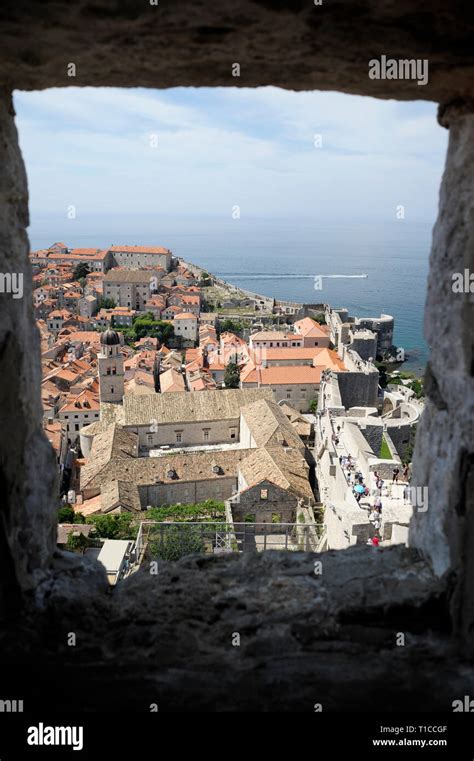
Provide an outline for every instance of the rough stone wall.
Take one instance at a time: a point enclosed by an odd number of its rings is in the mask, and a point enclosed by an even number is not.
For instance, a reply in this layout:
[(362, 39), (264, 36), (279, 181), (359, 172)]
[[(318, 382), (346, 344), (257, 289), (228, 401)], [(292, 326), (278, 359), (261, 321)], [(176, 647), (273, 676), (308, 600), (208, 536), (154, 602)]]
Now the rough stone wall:
[[(56, 86), (140, 86), (160, 88), (178, 86), (254, 86), (274, 85), (296, 90), (323, 89), (401, 99), (425, 99), (443, 102), (455, 97), (474, 97), (473, 64), (474, 6), (461, 0), (396, 0), (325, 0), (320, 6), (309, 0), (222, 0), (217, 3), (189, 0), (174, 3), (160, 2), (155, 6), (135, 0), (56, 0), (46, 3), (41, 0), (3, 0), (1, 12), (0, 61), (3, 82), (20, 89), (39, 89)], [(368, 76), (368, 61), (383, 54), (403, 59), (430, 59), (429, 83), (423, 87), (410, 80), (371, 80)], [(68, 63), (76, 64), (76, 77), (67, 77)], [(233, 62), (241, 65), (240, 77), (232, 77)]]
[(379, 376), (377, 372), (372, 373), (356, 372), (349, 372), (344, 372), (338, 373), (337, 378), (339, 386), (342, 403), (346, 409), (356, 406), (360, 406), (371, 407), (376, 406), (377, 400), (378, 384)]
[[(298, 499), (294, 494), (290, 493), (268, 481), (264, 481), (256, 486), (241, 492), (228, 503), (231, 509), (234, 523), (245, 522), (247, 514), (253, 514), (255, 523), (272, 523), (272, 514), (279, 514), (279, 523), (292, 523), (296, 521), (296, 515)], [(265, 500), (260, 499), (262, 488), (267, 490), (267, 496)]]
[[(414, 556), (384, 550), (377, 566), (368, 562), (367, 547), (356, 558), (350, 549), (325, 559), (329, 572), (317, 588), (306, 562), (290, 557), (223, 560), (193, 558), (160, 577), (160, 591), (153, 597), (153, 578), (141, 575), (125, 586), (109, 610), (103, 575), (95, 566), (54, 554), (54, 574), (47, 574), (55, 546), (55, 458), (41, 430), (39, 343), (34, 323), (25, 228), (28, 223), (26, 179), (16, 133), (9, 90), (69, 86), (243, 86), (272, 85), (298, 89), (327, 89), (397, 99), (428, 99), (456, 105), (442, 109), (441, 118), (451, 132), (439, 217), (434, 236), (425, 330), (433, 352), (427, 376), (428, 405), (420, 427), (415, 458), (415, 484), (429, 486), (430, 510), (416, 515), (410, 540), (424, 551), (438, 573), (454, 568), (456, 583), (451, 612), (456, 631), (468, 644), (473, 628), (474, 526), (472, 459), (472, 302), (467, 294), (452, 295), (451, 273), (472, 266), (474, 126), (469, 103), (474, 97), (473, 8), (460, 0), (447, 4), (441, 0), (334, 0), (319, 7), (301, 0), (227, 0), (207, 6), (190, 0), (155, 7), (137, 2), (4, 0), (0, 13), (0, 69), (5, 90), (0, 93), (0, 253), (2, 272), (24, 273), (24, 298), (15, 300), (3, 294), (0, 300), (0, 355), (2, 364), (0, 450), (0, 604), (10, 603), (36, 586), (36, 601), (51, 599), (47, 617), (26, 630), (24, 661), (49, 680), (59, 659), (65, 665), (63, 681), (89, 687), (72, 692), (82, 710), (86, 698), (101, 708), (117, 694), (111, 688), (117, 661), (126, 672), (122, 695), (154, 694), (158, 683), (164, 696), (178, 706), (195, 695), (212, 706), (239, 705), (246, 693), (259, 709), (269, 705), (286, 707), (326, 695), (328, 707), (373, 710), (375, 695), (388, 708), (446, 707), (449, 699), (473, 690), (472, 673), (456, 664), (456, 653), (446, 641), (434, 645), (425, 633), (434, 608), (434, 630), (444, 610), (433, 602), (440, 591), (426, 564), (414, 566)], [(409, 80), (369, 80), (367, 60), (388, 53), (400, 58), (429, 58), (431, 79), (425, 88)], [(57, 644), (57, 634), (74, 615), (90, 643), (81, 653), (85, 671), (76, 662), (67, 672), (67, 654)], [(393, 630), (386, 626), (387, 611), (399, 630), (414, 622), (413, 647), (393, 649)], [(249, 635), (242, 650), (229, 647), (229, 635), (239, 627)], [(50, 643), (50, 656), (39, 662), (31, 633)], [(155, 669), (142, 669), (151, 647)], [(232, 77), (232, 63), (241, 64), (240, 77)], [(202, 673), (210, 676), (205, 696), (202, 690)], [(68, 77), (68, 63), (76, 64), (76, 77)], [(212, 652), (221, 666), (211, 672)], [(258, 669), (260, 690), (252, 690)], [(275, 678), (283, 688), (274, 691)]]
[(0, 274), (13, 273), (23, 278), (23, 297), (14, 299), (12, 293), (0, 293), (0, 361), (1, 365), (0, 402), (0, 611), (4, 605), (11, 606), (13, 600), (18, 598), (19, 589), (29, 590), (43, 577), (50, 563), (56, 540), (54, 520), (56, 467), (53, 451), (41, 428), (42, 410), (40, 394), (41, 372), (39, 356), (39, 335), (34, 321), (31, 271), (27, 255), (29, 246), (25, 229), (28, 224), (28, 201), (26, 176), (15, 125), (12, 101), (9, 94), (0, 90)]
[(425, 380), (427, 404), (417, 431), (413, 470), (414, 485), (428, 488), (429, 509), (425, 512), (415, 512), (410, 533), (410, 542), (423, 550), (431, 560), (436, 572), (442, 574), (450, 568), (457, 573), (457, 596), (454, 603), (460, 617), (462, 608), (467, 619), (458, 622), (465, 636), (471, 635), (474, 624), (474, 552), (473, 455), (474, 385), (474, 306), (472, 292), (457, 293), (453, 291), (453, 274), (474, 270), (474, 112), (462, 105), (440, 110), (440, 121), (451, 130), (445, 170), (441, 186), (439, 215), (434, 229), (425, 317), (425, 336), (432, 349)]
[[(0, 659), (12, 665), (12, 682), (2, 670), (2, 694), (25, 695), (25, 705), (43, 708), (48, 700), (60, 711), (112, 711), (149, 711), (150, 703), (158, 703), (159, 711), (313, 711), (318, 702), (324, 711), (374, 712), (375, 705), (386, 711), (450, 711), (452, 700), (474, 692), (473, 672), (460, 662), (448, 636), (449, 624), (443, 586), (416, 552), (398, 546), (383, 551), (359, 547), (319, 554), (268, 552), (234, 556), (191, 556), (174, 564), (160, 563), (157, 576), (144, 570), (123, 583), (113, 596), (99, 595), (101, 578), (89, 576), (78, 601), (78, 584), (64, 555), (59, 561), (62, 574), (60, 582), (46, 584), (43, 596), (48, 603), (43, 616), (27, 620), (15, 643), (1, 641)], [(75, 631), (79, 646), (71, 649), (67, 644), (67, 631)], [(405, 632), (405, 647), (396, 646), (396, 633)], [(232, 646), (234, 633), (240, 635), (240, 645)], [(73, 689), (57, 690), (57, 684), (73, 685)], [(322, 562), (315, 574), (315, 560)]]
[(372, 450), (377, 456), (380, 451), (380, 448), (382, 443), (383, 429), (383, 423), (378, 421), (374, 421), (374, 424), (369, 424), (363, 425), (361, 429), (363, 434)]

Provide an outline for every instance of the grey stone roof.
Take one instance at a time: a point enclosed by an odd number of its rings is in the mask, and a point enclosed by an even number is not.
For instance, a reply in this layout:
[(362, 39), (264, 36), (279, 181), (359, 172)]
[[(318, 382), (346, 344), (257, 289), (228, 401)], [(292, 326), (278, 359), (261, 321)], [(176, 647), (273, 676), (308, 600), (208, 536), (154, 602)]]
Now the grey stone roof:
[(124, 284), (128, 283), (139, 284), (149, 284), (152, 278), (156, 277), (159, 273), (151, 269), (146, 270), (140, 269), (110, 269), (104, 276), (103, 284), (112, 283)]
[(281, 408), (276, 402), (268, 399), (261, 399), (243, 407), (241, 411), (257, 447), (282, 445), (283, 441), (286, 441), (288, 447), (304, 450), (304, 445)]
[(110, 512), (120, 507), (123, 511), (139, 512), (141, 509), (139, 494), (137, 485), (128, 481), (118, 480), (104, 482), (101, 487), (101, 512), (104, 513)]
[(181, 392), (151, 395), (145, 397), (125, 396), (123, 405), (124, 411), (124, 426), (148, 425), (151, 420), (156, 420), (163, 424), (173, 424), (217, 420), (235, 420), (239, 418), (241, 407), (261, 399), (273, 399), (273, 391), (269, 388), (214, 390), (199, 393), (187, 392)]
[[(216, 480), (227, 478), (236, 477), (239, 464), (252, 452), (257, 450), (241, 449), (221, 451), (178, 453), (167, 452), (166, 456), (134, 458), (117, 457), (87, 473), (86, 472), (87, 464), (81, 473), (81, 488), (101, 488), (112, 481), (123, 480), (140, 486), (151, 485), (157, 483), (177, 483)], [(218, 465), (220, 472), (216, 473), (213, 469), (213, 465)], [(169, 477), (168, 473), (173, 470), (176, 477)]]
[(93, 442), (89, 458), (84, 466), (81, 470), (80, 478), (81, 488), (89, 484), (105, 467), (112, 460), (120, 458), (121, 463), (125, 463), (125, 458), (134, 459), (137, 457), (138, 449), (138, 436), (121, 428), (117, 424), (113, 424), (103, 431), (94, 436)]

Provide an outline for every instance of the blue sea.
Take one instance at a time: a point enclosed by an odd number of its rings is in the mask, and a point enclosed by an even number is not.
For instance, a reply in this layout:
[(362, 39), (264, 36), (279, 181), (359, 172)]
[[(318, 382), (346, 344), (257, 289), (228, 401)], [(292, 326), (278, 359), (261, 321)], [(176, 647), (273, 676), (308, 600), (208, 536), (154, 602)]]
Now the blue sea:
[[(430, 352), (423, 338), (423, 316), (432, 228), (432, 223), (416, 223), (405, 220), (392, 220), (388, 222), (298, 219), (215, 219), (210, 217), (121, 219), (90, 218), (73, 220), (38, 218), (33, 220), (29, 232), (32, 249), (46, 247), (59, 240), (71, 247), (105, 247), (112, 244), (164, 245), (175, 254), (195, 263), (237, 285), (252, 291), (277, 298), (305, 302), (326, 302), (335, 307), (347, 307), (354, 316), (377, 316), (382, 312), (395, 317), (395, 343), (406, 351), (407, 359), (404, 369), (422, 373)], [(322, 290), (315, 290), (315, 276), (322, 276)]]

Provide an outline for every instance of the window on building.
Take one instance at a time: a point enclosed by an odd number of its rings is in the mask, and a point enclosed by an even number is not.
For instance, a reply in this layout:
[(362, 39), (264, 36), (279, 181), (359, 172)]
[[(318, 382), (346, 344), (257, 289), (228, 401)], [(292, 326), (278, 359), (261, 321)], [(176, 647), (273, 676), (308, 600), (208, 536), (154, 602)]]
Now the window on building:
[(272, 515), (271, 522), (275, 524), (276, 523), (281, 523), (281, 513), (272, 513)]
[(253, 523), (255, 522), (255, 514), (251, 513), (247, 513), (244, 517), (244, 522)]
[(152, 434), (148, 434), (147, 437), (147, 444), (152, 445), (153, 443), (153, 436)]
[(78, 431), (79, 429), (79, 425), (77, 422), (75, 425), (75, 431)]
[(265, 488), (260, 490), (260, 500), (267, 500), (268, 498), (268, 489)]
[(291, 398), (291, 390), (288, 390), (287, 388), (286, 394), (286, 398), (289, 399)]
[(176, 443), (181, 443), (182, 441), (182, 432), (176, 432)]
[(204, 441), (208, 441), (209, 439), (209, 430), (203, 430), (203, 437)]
[(237, 430), (235, 429), (230, 429), (230, 437), (231, 439), (235, 439), (237, 435)]

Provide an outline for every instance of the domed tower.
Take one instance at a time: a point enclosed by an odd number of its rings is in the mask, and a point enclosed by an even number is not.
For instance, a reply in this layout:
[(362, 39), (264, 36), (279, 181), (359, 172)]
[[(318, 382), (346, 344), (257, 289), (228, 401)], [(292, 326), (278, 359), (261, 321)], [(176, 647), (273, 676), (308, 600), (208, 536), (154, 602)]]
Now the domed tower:
[(124, 361), (123, 356), (120, 350), (121, 342), (119, 333), (108, 328), (101, 336), (101, 349), (98, 358), (98, 369), (99, 375), (100, 397), (100, 402), (111, 402), (122, 403), (124, 392)]

